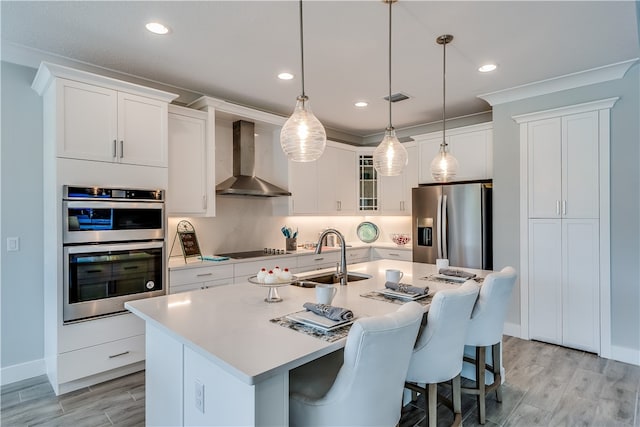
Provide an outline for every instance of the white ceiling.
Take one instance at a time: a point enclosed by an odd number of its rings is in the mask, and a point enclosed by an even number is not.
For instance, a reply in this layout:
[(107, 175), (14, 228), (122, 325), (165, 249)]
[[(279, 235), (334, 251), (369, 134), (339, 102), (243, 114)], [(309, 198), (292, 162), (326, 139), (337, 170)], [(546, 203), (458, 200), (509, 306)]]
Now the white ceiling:
[[(289, 116), (301, 91), (298, 1), (122, 1), (73, 1), (67, 2), (1, 1), (3, 53), (8, 45), (30, 48), (273, 112)], [(400, 128), (440, 120), (442, 113), (442, 47), (435, 42), (436, 37), (447, 32), (456, 38), (447, 48), (447, 119), (489, 110), (489, 106), (479, 95), (639, 57), (638, 20), (635, 1), (399, 1), (393, 5), (393, 92), (403, 92), (412, 98), (393, 105), (393, 126)], [(305, 87), (314, 111), (325, 126), (361, 137), (384, 131), (388, 120), (388, 104), (382, 98), (388, 94), (388, 6), (380, 1), (304, 1)], [(155, 36), (144, 29), (145, 22), (160, 21), (172, 29), (168, 36)], [(476, 68), (486, 62), (496, 62), (499, 67), (494, 73), (480, 74)], [(276, 74), (287, 70), (297, 75), (293, 81), (278, 81)], [(367, 109), (356, 109), (352, 104), (359, 99), (369, 101)]]

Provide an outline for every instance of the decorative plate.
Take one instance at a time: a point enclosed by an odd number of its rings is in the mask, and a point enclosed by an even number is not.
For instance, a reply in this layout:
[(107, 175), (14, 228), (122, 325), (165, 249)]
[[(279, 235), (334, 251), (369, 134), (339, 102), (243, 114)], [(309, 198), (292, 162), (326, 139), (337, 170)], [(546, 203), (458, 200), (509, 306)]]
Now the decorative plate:
[(357, 232), (358, 238), (362, 241), (366, 243), (370, 243), (376, 241), (379, 236), (379, 229), (375, 224), (371, 222), (366, 221), (359, 224), (357, 228)]

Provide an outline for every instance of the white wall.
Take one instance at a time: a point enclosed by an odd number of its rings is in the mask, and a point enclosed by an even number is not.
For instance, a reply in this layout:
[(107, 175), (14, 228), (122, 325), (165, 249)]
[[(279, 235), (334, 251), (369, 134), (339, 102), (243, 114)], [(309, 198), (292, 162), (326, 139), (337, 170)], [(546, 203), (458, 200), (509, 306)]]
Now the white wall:
[[(640, 269), (638, 262), (640, 255), (640, 179), (639, 168), (640, 150), (639, 146), (640, 134), (639, 120), (640, 114), (640, 67), (637, 63), (627, 73), (623, 79), (592, 85), (494, 106), (493, 114), (494, 128), (494, 190), (493, 194), (494, 212), (494, 268), (512, 265), (519, 269), (520, 257), (519, 244), (519, 127), (511, 116), (612, 97), (621, 97), (611, 111), (611, 326), (612, 348), (636, 357), (640, 365)], [(520, 295), (517, 290), (513, 296), (507, 322), (520, 325)]]
[[(1, 349), (1, 367), (16, 366), (13, 371), (3, 371), (3, 383), (11, 380), (11, 375), (40, 374), (44, 366), (40, 361), (43, 356), (43, 244), (42, 143), (42, 99), (29, 87), (37, 70), (2, 62), (1, 67), (2, 112), (1, 151), (1, 248)], [(19, 252), (6, 252), (6, 237), (19, 237), (20, 248)]]

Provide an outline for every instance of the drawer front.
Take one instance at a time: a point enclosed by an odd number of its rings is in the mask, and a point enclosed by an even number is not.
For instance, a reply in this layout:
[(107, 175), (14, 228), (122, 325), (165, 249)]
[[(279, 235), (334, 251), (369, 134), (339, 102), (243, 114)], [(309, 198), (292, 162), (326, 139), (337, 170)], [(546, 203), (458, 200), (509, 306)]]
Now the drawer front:
[(278, 265), (281, 269), (288, 268), (291, 270), (296, 267), (296, 256), (280, 257), (274, 257), (276, 256), (254, 261), (244, 262), (235, 264), (235, 278), (243, 278), (255, 275), (259, 272), (261, 268), (271, 269)]
[(173, 294), (177, 293), (190, 291), (207, 289), (213, 287), (227, 285), (231, 284), (235, 282), (234, 278), (227, 278), (223, 279), (220, 279), (203, 282), (194, 283), (174, 286), (170, 286), (169, 293)]
[(340, 252), (329, 252), (327, 253), (317, 254), (303, 255), (298, 257), (298, 271), (307, 271), (320, 268), (335, 267), (335, 264), (340, 261)]
[(412, 261), (412, 251), (406, 250), (389, 249), (381, 248), (375, 248), (374, 250), (375, 258), (380, 259), (393, 259), (405, 261)]
[(355, 249), (347, 249), (347, 261), (350, 265), (352, 263), (365, 262), (370, 260), (370, 248), (359, 248)]
[(137, 316), (130, 313), (126, 313), (87, 321), (59, 326), (59, 353), (63, 353), (102, 344), (106, 342), (110, 342), (139, 335), (145, 333), (145, 322)]
[(198, 267), (176, 270), (170, 270), (169, 277), (169, 283), (170, 287), (182, 285), (202, 282), (219, 279), (232, 278), (234, 274), (234, 268), (232, 264), (213, 266), (202, 267)]
[(145, 360), (145, 339), (144, 335), (136, 336), (103, 344), (64, 353), (58, 356), (58, 383), (64, 383), (124, 366), (141, 361)]

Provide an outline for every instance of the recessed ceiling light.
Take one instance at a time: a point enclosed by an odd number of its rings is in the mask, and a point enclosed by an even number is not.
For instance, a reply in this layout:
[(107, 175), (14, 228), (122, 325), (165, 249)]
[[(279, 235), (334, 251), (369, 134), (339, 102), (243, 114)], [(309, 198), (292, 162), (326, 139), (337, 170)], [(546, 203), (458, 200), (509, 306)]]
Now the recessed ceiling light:
[(169, 28), (162, 24), (157, 22), (150, 22), (145, 25), (146, 29), (151, 32), (155, 34), (158, 34), (163, 35), (168, 33), (169, 32)]
[(278, 78), (282, 80), (290, 80), (294, 78), (293, 74), (287, 72), (283, 72), (283, 73), (278, 74)]
[(485, 64), (478, 68), (478, 71), (483, 72), (489, 72), (494, 71), (497, 67), (497, 65), (493, 64)]
[(361, 108), (368, 106), (368, 103), (364, 101), (359, 101), (354, 103), (355, 106)]

